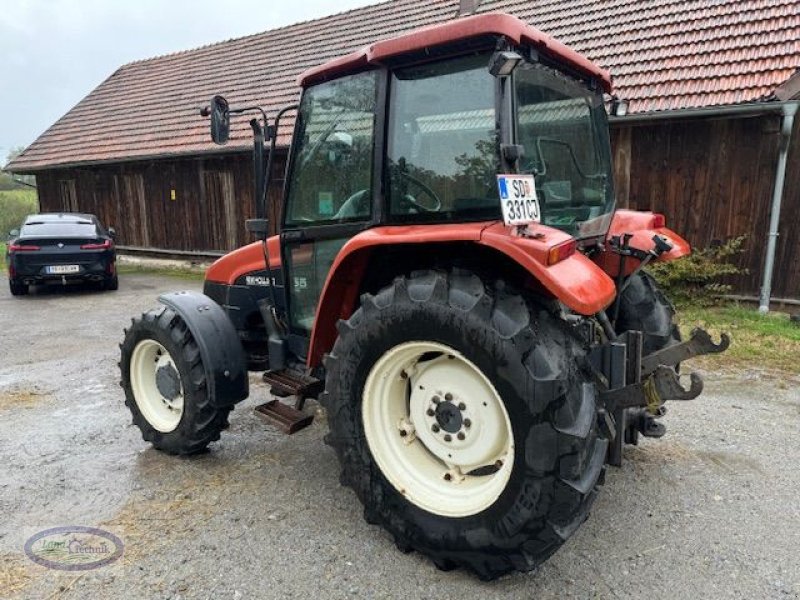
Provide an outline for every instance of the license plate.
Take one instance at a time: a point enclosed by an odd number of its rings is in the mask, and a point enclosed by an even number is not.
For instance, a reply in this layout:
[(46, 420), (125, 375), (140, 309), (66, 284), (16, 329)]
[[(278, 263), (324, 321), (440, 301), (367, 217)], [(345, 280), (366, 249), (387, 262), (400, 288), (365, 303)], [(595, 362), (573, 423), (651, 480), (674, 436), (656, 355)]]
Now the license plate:
[(541, 215), (533, 175), (498, 175), (497, 179), (504, 224), (509, 225), (523, 225), (531, 223), (537, 223), (541, 221)]
[(46, 267), (46, 272), (49, 274), (70, 274), (77, 273), (81, 270), (79, 265), (53, 265)]

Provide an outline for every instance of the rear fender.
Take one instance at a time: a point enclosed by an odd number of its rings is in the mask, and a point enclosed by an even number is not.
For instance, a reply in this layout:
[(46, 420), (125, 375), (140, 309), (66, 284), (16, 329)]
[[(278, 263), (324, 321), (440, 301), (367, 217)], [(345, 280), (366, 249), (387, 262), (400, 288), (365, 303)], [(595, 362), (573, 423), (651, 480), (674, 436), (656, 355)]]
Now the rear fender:
[(248, 397), (249, 393), (249, 383), (244, 352), (237, 333), (224, 310), (209, 297), (196, 292), (186, 291), (163, 293), (158, 300), (179, 314), (186, 324), (199, 348), (205, 372), (209, 395), (213, 404), (218, 408), (230, 406)]
[(389, 245), (470, 242), (489, 248), (501, 253), (522, 267), (540, 284), (544, 291), (578, 313), (586, 315), (593, 314), (611, 304), (615, 295), (615, 284), (606, 274), (584, 255), (577, 253), (551, 266), (546, 265), (549, 249), (571, 239), (568, 234), (545, 226), (532, 227), (533, 237), (521, 237), (515, 233), (515, 229), (496, 222), (446, 225), (393, 226), (373, 228), (360, 233), (347, 242), (337, 256), (330, 270), (317, 307), (317, 313), (309, 347), (308, 367), (317, 367), (325, 353), (331, 349), (336, 338), (336, 322), (350, 316), (357, 306), (361, 285), (371, 253), (376, 248)]
[[(669, 228), (653, 226), (657, 221), (655, 213), (646, 211), (618, 210), (614, 216), (606, 240), (625, 234), (632, 234), (630, 245), (634, 248), (648, 252), (654, 248), (653, 236), (658, 235), (664, 238), (673, 246), (671, 250), (658, 256), (651, 262), (669, 262), (691, 254), (690, 244), (683, 238)], [(593, 257), (594, 262), (611, 277), (615, 278), (619, 274), (620, 256), (612, 251), (598, 252)], [(625, 276), (630, 275), (639, 265), (641, 261), (634, 257), (630, 256), (626, 258), (623, 272)]]

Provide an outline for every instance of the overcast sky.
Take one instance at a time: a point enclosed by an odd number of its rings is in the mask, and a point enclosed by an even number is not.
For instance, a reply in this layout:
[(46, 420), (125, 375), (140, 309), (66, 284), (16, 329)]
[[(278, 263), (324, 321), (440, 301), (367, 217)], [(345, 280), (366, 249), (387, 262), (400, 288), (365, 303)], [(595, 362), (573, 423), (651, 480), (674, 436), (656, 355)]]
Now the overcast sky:
[(267, 0), (48, 0), (7, 0), (0, 11), (0, 164), (4, 163), (9, 149), (29, 144), (121, 65), (136, 60), (250, 34), (374, 3), (379, 0), (306, 0), (278, 2)]

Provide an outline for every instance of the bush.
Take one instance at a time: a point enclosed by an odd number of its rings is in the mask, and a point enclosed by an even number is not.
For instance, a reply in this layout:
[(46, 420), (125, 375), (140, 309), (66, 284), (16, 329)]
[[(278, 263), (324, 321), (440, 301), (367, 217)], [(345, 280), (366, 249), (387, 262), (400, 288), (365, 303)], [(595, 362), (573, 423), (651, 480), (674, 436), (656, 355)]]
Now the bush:
[(5, 241), (11, 229), (19, 228), (25, 216), (29, 214), (35, 213), (39, 211), (37, 191), (25, 189), (19, 190), (0, 191), (0, 240)]
[(654, 277), (665, 294), (673, 301), (679, 304), (692, 304), (706, 306), (716, 304), (721, 296), (731, 291), (733, 286), (719, 281), (727, 276), (747, 274), (747, 270), (737, 266), (732, 260), (738, 254), (742, 252), (746, 236), (740, 236), (729, 240), (722, 244), (716, 245), (697, 251), (693, 251), (692, 254), (674, 261), (652, 263), (646, 268)]

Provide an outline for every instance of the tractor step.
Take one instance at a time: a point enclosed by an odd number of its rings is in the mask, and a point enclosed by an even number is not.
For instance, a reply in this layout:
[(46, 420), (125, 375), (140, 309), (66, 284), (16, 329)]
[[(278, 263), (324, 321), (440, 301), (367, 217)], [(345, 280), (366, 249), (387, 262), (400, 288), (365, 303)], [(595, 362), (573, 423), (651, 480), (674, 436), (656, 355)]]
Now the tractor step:
[(292, 434), (310, 425), (313, 420), (313, 415), (306, 414), (289, 405), (285, 404), (276, 399), (260, 405), (255, 408), (257, 414), (287, 434)]
[(282, 397), (291, 396), (306, 398), (310, 397), (314, 398), (323, 390), (324, 382), (320, 380), (289, 369), (281, 369), (283, 370), (268, 371), (264, 373), (263, 380), (271, 386), (271, 394)]
[(259, 406), (255, 409), (258, 414), (287, 434), (292, 434), (310, 425), (313, 420), (313, 415), (308, 415), (302, 412), (306, 399), (310, 397), (316, 398), (325, 386), (323, 381), (290, 369), (266, 371), (263, 376), (263, 380), (270, 385), (270, 393), (275, 396), (282, 397), (295, 396), (295, 405), (291, 406), (283, 403), (278, 400), (273, 400)]

